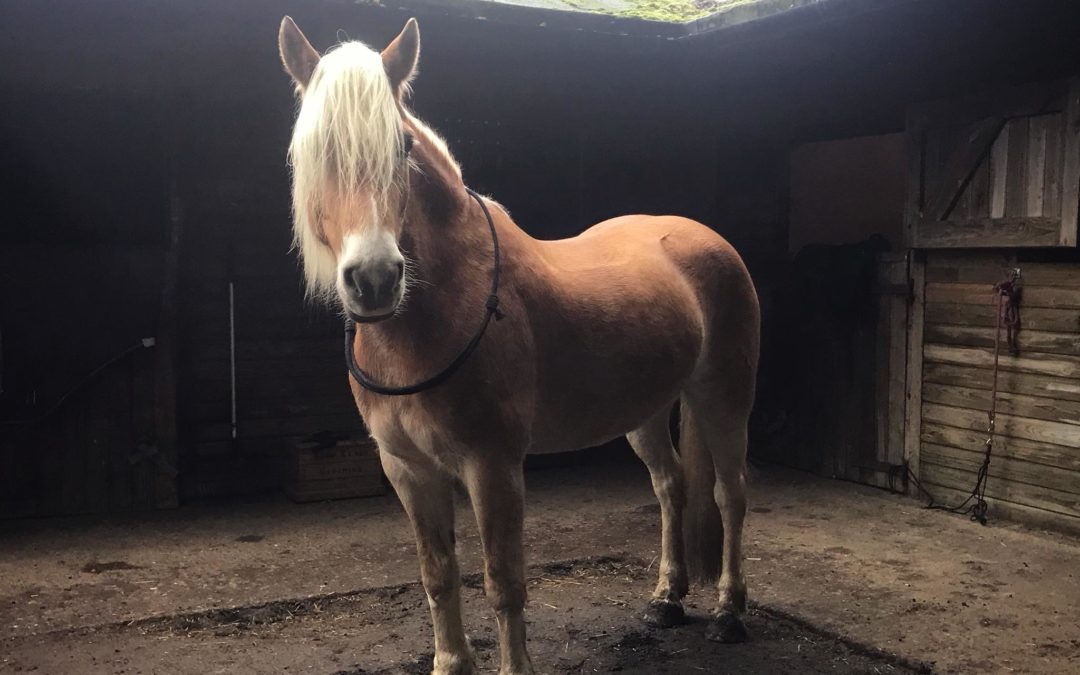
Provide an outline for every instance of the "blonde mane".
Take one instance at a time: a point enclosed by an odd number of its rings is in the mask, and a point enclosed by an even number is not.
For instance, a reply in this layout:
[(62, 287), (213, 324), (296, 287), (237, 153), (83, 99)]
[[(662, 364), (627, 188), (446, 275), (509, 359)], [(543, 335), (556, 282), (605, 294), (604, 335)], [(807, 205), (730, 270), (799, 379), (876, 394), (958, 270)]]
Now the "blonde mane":
[(384, 202), (399, 175), (397, 170), (403, 150), (403, 135), (401, 114), (379, 53), (358, 42), (348, 42), (338, 46), (322, 57), (304, 93), (288, 153), (293, 175), (293, 217), (294, 247), (300, 251), (309, 294), (320, 297), (332, 296), (336, 273), (334, 254), (319, 236), (317, 218), (329, 190), (344, 196), (355, 195), (360, 189), (370, 192), (377, 204)]

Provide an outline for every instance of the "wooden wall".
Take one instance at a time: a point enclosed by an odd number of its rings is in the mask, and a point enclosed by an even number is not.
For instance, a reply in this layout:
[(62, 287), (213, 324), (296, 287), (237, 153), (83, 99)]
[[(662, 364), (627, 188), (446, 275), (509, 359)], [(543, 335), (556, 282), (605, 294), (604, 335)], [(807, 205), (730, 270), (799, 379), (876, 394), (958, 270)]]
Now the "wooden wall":
[(1011, 356), (1003, 345), (1000, 361), (997, 434), (989, 474), (987, 493), (993, 514), (1071, 529), (1080, 529), (1080, 262), (1030, 262), (1015, 253), (929, 253), (926, 268), (923, 361), (921, 441), (918, 453), (920, 478), (939, 500), (956, 503), (963, 499), (974, 484), (985, 440), (992, 379), (995, 314), (992, 288), (1010, 267), (1021, 267), (1024, 282), (1018, 356)]
[[(0, 517), (79, 513), (175, 505), (175, 463), (164, 457), (167, 440), (159, 427), (155, 406), (158, 400), (157, 349), (142, 346), (141, 339), (157, 335), (163, 254), (153, 246), (81, 245), (31, 245), (0, 249), (0, 319), (4, 327), (4, 413), (0, 423)], [(113, 364), (94, 375), (93, 370), (108, 361)], [(96, 308), (91, 317), (84, 312), (89, 307)]]

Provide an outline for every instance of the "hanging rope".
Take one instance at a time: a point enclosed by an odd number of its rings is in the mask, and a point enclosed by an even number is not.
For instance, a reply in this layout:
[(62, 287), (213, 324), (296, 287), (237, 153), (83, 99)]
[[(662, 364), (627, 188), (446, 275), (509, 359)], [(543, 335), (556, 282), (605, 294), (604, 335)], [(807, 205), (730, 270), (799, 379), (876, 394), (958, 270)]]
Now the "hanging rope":
[(1019, 268), (1011, 269), (1006, 279), (994, 285), (995, 333), (990, 408), (988, 412), (987, 438), (984, 445), (983, 459), (976, 476), (976, 482), (969, 495), (960, 505), (952, 507), (938, 503), (905, 463), (905, 468), (909, 478), (928, 500), (926, 508), (946, 511), (963, 515), (969, 515), (971, 520), (983, 525), (987, 524), (988, 505), (985, 499), (986, 488), (996, 429), (996, 407), (998, 396), (999, 363), (1002, 328), (1006, 328), (1006, 341), (1011, 354), (1016, 357), (1019, 353), (1017, 338), (1020, 327), (1019, 307), (1021, 286), (1021, 276)]

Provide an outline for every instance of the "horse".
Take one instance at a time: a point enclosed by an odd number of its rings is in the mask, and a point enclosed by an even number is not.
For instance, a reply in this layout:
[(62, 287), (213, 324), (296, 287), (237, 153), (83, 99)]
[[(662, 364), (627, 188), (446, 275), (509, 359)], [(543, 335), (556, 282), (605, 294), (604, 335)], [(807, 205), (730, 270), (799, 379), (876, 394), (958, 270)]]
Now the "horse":
[[(662, 551), (657, 585), (645, 609), (644, 620), (664, 628), (685, 620), (683, 601), (692, 581), (716, 585), (718, 602), (705, 631), (707, 639), (728, 642), (745, 640), (746, 584), (742, 568), (741, 540), (746, 508), (747, 423), (753, 403), (759, 349), (760, 311), (755, 287), (741, 257), (723, 237), (699, 222), (675, 216), (627, 215), (603, 222), (570, 239), (542, 241), (525, 234), (501, 205), (468, 189), (446, 143), (406, 107), (421, 45), (415, 18), (380, 53), (357, 41), (343, 42), (320, 56), (291, 18), (283, 18), (278, 36), (281, 61), (294, 82), (299, 104), (287, 157), (292, 173), (293, 232), (308, 290), (342, 312), (351, 326), (346, 342), (352, 394), (368, 431), (377, 444), (381, 465), (411, 522), (434, 631), (434, 675), (474, 673), (477, 663), (463, 626), (454, 526), (454, 490), (464, 487), (476, 516), (483, 552), (485, 594), (496, 615), (501, 675), (535, 673), (526, 645), (526, 584), (523, 539), (525, 455), (594, 447), (624, 435), (646, 466), (660, 507)], [(674, 448), (670, 416), (679, 409), (679, 449)]]

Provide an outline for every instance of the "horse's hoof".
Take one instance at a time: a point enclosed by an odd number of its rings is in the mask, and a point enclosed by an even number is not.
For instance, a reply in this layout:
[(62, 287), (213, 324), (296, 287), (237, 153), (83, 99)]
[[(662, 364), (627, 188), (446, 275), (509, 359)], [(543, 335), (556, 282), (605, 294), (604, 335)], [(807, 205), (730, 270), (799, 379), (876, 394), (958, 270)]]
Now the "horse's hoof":
[(668, 601), (652, 599), (648, 604), (644, 616), (645, 622), (651, 626), (659, 628), (668, 628), (680, 625), (685, 622), (685, 613), (683, 608), (680, 604)]
[(723, 643), (741, 643), (749, 640), (749, 634), (745, 623), (736, 614), (729, 612), (724, 612), (713, 617), (706, 630), (706, 636), (708, 640)]

